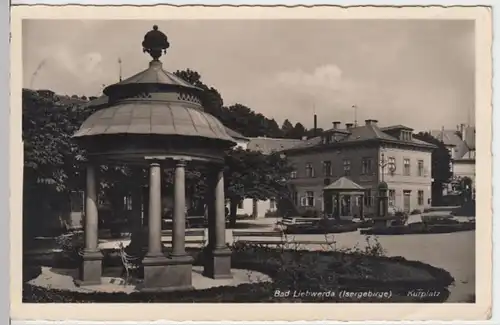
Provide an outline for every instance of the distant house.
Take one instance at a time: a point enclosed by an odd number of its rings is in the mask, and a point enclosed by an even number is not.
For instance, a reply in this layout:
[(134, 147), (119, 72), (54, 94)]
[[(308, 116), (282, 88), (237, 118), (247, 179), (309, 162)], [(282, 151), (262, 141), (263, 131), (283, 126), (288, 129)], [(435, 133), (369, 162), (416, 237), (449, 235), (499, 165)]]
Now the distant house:
[[(258, 137), (245, 138), (233, 130), (227, 129), (229, 135), (233, 137), (237, 143), (237, 147), (253, 151), (258, 151), (264, 154), (270, 154), (274, 152), (279, 152), (293, 147), (303, 142), (302, 140), (278, 138)], [(237, 215), (249, 215), (257, 218), (264, 217), (266, 212), (273, 212), (277, 211), (277, 203), (275, 199), (263, 200), (256, 200), (248, 198), (239, 202), (237, 210)]]
[(442, 141), (449, 151), (452, 159), (451, 169), (455, 178), (469, 177), (472, 181), (473, 187), (475, 187), (475, 160), (476, 156), (475, 139), (475, 134), (476, 132), (475, 127), (467, 126), (463, 124), (457, 127), (457, 130), (433, 130), (429, 133), (436, 138)]
[(290, 183), (293, 189), (293, 196), (295, 204), (301, 212), (308, 210), (330, 212), (325, 210), (323, 195), (324, 188), (343, 177), (347, 178), (366, 189), (363, 205), (365, 214), (376, 213), (375, 204), (377, 195), (377, 186), (383, 179), (388, 185), (389, 204), (393, 209), (409, 211), (416, 209), (422, 210), (431, 204), (431, 155), (434, 145), (413, 138), (413, 129), (402, 125), (396, 125), (382, 128), (378, 126), (378, 121), (370, 119), (363, 125), (356, 126), (347, 122), (343, 128), (340, 122), (333, 122), (333, 128), (323, 132), (320, 136), (309, 139), (285, 151), (288, 159), (293, 165), (295, 169), (292, 173)]

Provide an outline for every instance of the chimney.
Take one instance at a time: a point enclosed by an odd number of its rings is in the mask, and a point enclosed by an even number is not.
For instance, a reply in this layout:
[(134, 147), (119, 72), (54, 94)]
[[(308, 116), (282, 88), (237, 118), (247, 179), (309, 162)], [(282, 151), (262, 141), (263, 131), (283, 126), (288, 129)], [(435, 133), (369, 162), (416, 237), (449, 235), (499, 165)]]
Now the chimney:
[(317, 135), (317, 116), (318, 115), (314, 114), (313, 119), (313, 136), (316, 137)]
[(346, 129), (349, 129), (353, 127), (353, 123), (346, 123), (345, 126), (346, 124)]
[(460, 132), (462, 140), (466, 139), (465, 138), (464, 133), (465, 128), (465, 124), (460, 124)]
[(367, 119), (366, 121), (365, 119), (365, 124), (368, 125), (375, 125), (379, 122), (377, 120), (371, 119)]
[(333, 123), (332, 121), (333, 127), (334, 129), (338, 129), (340, 124), (342, 123), (339, 121), (334, 121)]

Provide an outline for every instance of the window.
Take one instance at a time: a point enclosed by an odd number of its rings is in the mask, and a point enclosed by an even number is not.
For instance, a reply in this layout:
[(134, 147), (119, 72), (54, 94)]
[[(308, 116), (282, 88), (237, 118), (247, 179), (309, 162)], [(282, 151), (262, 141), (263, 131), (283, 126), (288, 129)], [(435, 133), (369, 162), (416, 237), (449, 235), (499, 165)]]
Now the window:
[(239, 209), (243, 209), (244, 207), (244, 201), (242, 200), (241, 199), (238, 203), (237, 208)]
[(401, 135), (401, 139), (404, 141), (411, 141), (412, 139), (412, 132), (410, 131), (402, 131)]
[(370, 158), (363, 158), (362, 161), (362, 169), (361, 174), (364, 175), (371, 175), (372, 173), (372, 159)]
[(390, 174), (393, 174), (396, 169), (396, 161), (395, 157), (389, 157), (388, 160), (388, 170)]
[(418, 193), (418, 205), (423, 205), (424, 203), (424, 192), (421, 190), (419, 190)]
[(332, 176), (332, 166), (331, 161), (324, 161), (323, 164), (324, 172), (324, 176)]
[(276, 201), (273, 197), (271, 200), (270, 198), (270, 208), (271, 210), (275, 210), (276, 208)]
[(290, 174), (290, 178), (293, 179), (297, 178), (297, 171), (292, 171)]
[(132, 209), (132, 197), (130, 196), (124, 196), (124, 210), (129, 211), (133, 210)]
[(307, 163), (306, 166), (306, 177), (314, 177), (314, 169), (312, 163)]
[(313, 207), (314, 205), (314, 192), (312, 191), (306, 191), (306, 196), (301, 199), (301, 205), (307, 207)]
[(448, 148), (448, 151), (451, 159), (453, 159), (453, 152), (454, 152), (452, 148)]
[(406, 158), (405, 158), (403, 162), (404, 164), (404, 176), (410, 176), (410, 159)]
[(366, 192), (365, 196), (364, 197), (364, 205), (368, 207), (372, 206), (372, 193), (370, 189), (369, 188)]
[(394, 207), (395, 205), (395, 201), (396, 191), (393, 189), (389, 189), (388, 194), (388, 200), (389, 206)]
[(299, 202), (298, 201), (298, 193), (295, 191), (292, 192), (292, 197), (293, 203), (297, 206)]
[(350, 160), (345, 159), (343, 162), (344, 174), (346, 176), (350, 176), (351, 172), (351, 164)]
[(422, 160), (418, 160), (418, 176), (423, 177), (424, 175), (424, 161)]

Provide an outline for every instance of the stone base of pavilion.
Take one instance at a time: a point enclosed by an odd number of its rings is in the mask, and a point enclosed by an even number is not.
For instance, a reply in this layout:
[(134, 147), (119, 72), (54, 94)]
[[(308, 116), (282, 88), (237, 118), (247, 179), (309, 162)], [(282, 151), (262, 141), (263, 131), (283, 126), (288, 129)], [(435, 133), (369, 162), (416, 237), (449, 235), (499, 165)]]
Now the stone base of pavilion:
[[(120, 276), (121, 268), (108, 268), (101, 279), (101, 283), (96, 285), (79, 286), (75, 283), (78, 278), (79, 269), (58, 269), (47, 267), (42, 267), (42, 272), (38, 277), (28, 282), (29, 284), (48, 289), (65, 290), (75, 292), (105, 292), (109, 293), (116, 292), (129, 293), (145, 291), (143, 283), (139, 281), (129, 284), (125, 284), (124, 279)], [(236, 286), (247, 283), (268, 282), (272, 281), (270, 277), (262, 273), (250, 270), (238, 269), (231, 269), (232, 278), (220, 279), (214, 279), (203, 276), (203, 267), (199, 266), (193, 266), (191, 271), (192, 281), (191, 289), (200, 290), (223, 286)], [(170, 287), (168, 291), (173, 291)]]

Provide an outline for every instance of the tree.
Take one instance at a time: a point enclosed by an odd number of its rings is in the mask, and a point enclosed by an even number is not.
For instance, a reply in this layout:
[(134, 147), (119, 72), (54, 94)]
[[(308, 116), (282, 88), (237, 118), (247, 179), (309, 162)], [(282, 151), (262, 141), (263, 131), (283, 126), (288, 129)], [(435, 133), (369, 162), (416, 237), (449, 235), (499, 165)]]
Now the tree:
[(432, 144), (436, 146), (432, 153), (432, 176), (433, 180), (432, 185), (432, 200), (433, 204), (438, 205), (443, 202), (443, 189), (445, 185), (449, 183), (453, 175), (450, 167), (452, 162), (450, 154), (444, 143), (427, 132), (421, 132), (413, 136), (417, 139)]
[[(38, 226), (48, 223), (48, 215), (65, 212), (69, 207), (69, 198), (71, 191), (83, 191), (85, 187), (85, 175), (83, 163), (86, 159), (86, 153), (72, 138), (84, 120), (95, 111), (87, 109), (82, 109), (80, 105), (88, 100), (74, 96), (58, 96), (50, 91), (36, 91), (23, 89), (23, 100), (22, 135), (24, 147), (23, 207), (24, 221), (30, 226), (28, 230), (36, 230)], [(126, 181), (131, 175), (130, 169), (125, 166), (110, 166), (102, 165), (100, 169), (100, 194), (109, 198), (111, 193), (115, 193), (117, 188), (123, 188)]]
[(225, 180), (225, 193), (230, 203), (230, 224), (234, 226), (236, 219), (237, 204), (243, 199), (248, 198), (263, 200), (274, 198), (279, 199), (283, 196), (287, 196), (287, 181), (291, 171), (291, 168), (285, 157), (277, 153), (266, 155), (256, 151), (245, 150), (238, 148), (227, 152), (225, 160), (225, 168), (224, 172)]
[(281, 130), (283, 134), (284, 137), (289, 137), (289, 136), (293, 129), (294, 128), (291, 122), (287, 119), (285, 119), (282, 125)]
[(306, 128), (299, 122), (297, 122), (292, 130), (289, 135), (290, 138), (296, 139), (300, 139), (306, 135)]
[(460, 204), (463, 205), (473, 200), (473, 182), (471, 178), (466, 176), (462, 177), (455, 177), (452, 182), (453, 190), (457, 192), (460, 196)]
[(282, 137), (283, 133), (274, 119), (269, 119), (260, 113), (256, 113), (250, 108), (242, 104), (236, 103), (228, 107), (223, 106), (223, 100), (221, 94), (213, 87), (207, 85), (202, 82), (200, 74), (192, 70), (189, 69), (175, 72), (176, 76), (204, 90), (201, 100), (206, 112), (218, 118), (225, 126), (234, 130), (245, 136), (252, 137), (262, 136), (275, 137)]

